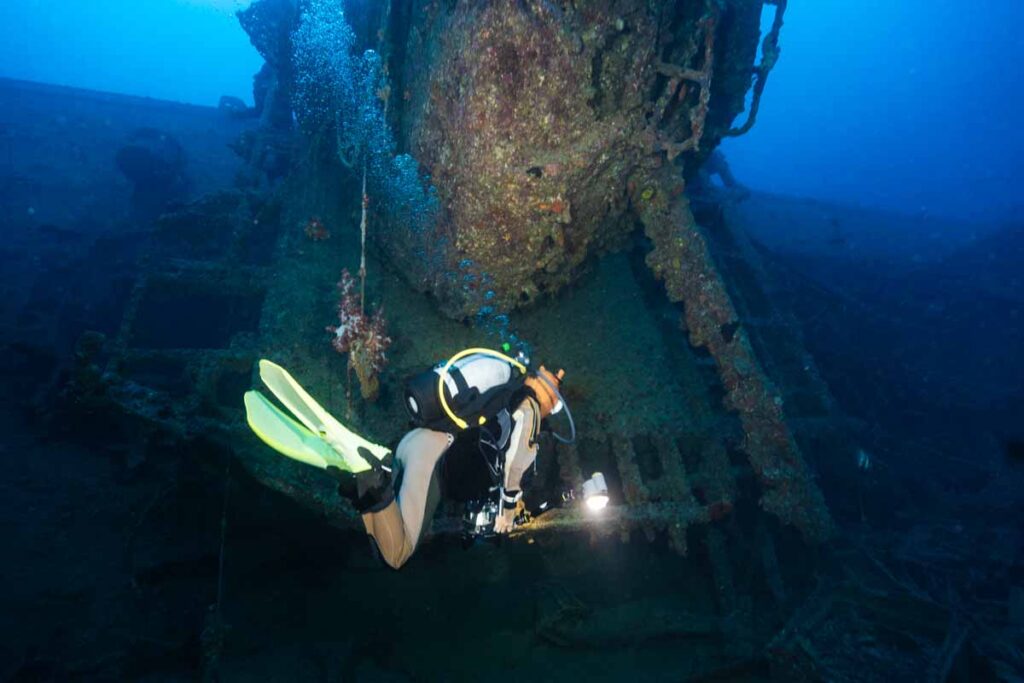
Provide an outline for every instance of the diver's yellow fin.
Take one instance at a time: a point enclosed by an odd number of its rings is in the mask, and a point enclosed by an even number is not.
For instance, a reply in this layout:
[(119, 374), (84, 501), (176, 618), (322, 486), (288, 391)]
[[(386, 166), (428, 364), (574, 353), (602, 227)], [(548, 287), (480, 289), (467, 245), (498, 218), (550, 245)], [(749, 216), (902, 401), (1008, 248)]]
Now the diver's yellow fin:
[(347, 464), (343, 469), (354, 472), (359, 472), (370, 468), (360, 453), (382, 460), (391, 453), (386, 447), (368, 441), (348, 429), (331, 415), (296, 382), (286, 370), (270, 361), (264, 359), (259, 362), (261, 378), (268, 388), (308, 430), (325, 441)]
[(323, 469), (332, 464), (329, 460), (339, 458), (327, 443), (284, 413), (258, 391), (248, 391), (244, 396), (247, 421), (254, 433), (270, 447), (292, 459)]

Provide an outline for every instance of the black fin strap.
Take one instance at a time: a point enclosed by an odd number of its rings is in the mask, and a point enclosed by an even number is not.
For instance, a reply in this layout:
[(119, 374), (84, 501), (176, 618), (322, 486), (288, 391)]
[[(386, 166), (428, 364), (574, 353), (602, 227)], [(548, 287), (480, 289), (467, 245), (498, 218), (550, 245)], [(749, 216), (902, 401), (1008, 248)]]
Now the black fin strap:
[(390, 465), (394, 455), (390, 452), (383, 461), (379, 460), (364, 448), (360, 447), (357, 452), (365, 459), (371, 469), (355, 474), (330, 465), (326, 469), (327, 473), (338, 481), (338, 494), (351, 502), (356, 511), (362, 514), (376, 512), (384, 509), (395, 499), (395, 495)]

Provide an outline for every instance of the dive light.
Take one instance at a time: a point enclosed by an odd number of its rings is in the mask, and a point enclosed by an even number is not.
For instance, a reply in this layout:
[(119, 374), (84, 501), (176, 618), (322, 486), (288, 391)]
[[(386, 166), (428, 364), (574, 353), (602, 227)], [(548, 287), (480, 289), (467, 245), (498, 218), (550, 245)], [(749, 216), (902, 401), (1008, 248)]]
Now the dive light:
[[(600, 512), (608, 505), (609, 501), (608, 487), (604, 475), (600, 472), (594, 472), (590, 478), (586, 480), (578, 490), (574, 488), (566, 490), (562, 493), (562, 500), (564, 504), (574, 503), (578, 496), (582, 497), (584, 506), (592, 513)], [(541, 508), (546, 510), (546, 502)]]
[(585, 505), (591, 512), (597, 512), (605, 508), (609, 502), (608, 489), (604, 476), (601, 472), (594, 472), (592, 477), (583, 483), (582, 492)]

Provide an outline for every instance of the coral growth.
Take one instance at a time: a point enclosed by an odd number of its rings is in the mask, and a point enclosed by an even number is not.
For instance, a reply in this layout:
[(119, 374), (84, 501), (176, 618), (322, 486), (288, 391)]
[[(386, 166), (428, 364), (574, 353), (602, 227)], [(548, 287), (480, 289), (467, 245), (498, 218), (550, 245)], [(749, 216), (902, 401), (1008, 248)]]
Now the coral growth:
[(312, 216), (307, 222), (304, 231), (305, 236), (312, 241), (324, 241), (330, 238), (330, 233), (319, 216)]
[[(306, 0), (293, 36), (296, 116), (312, 145), (328, 144), (341, 162), (361, 176), (364, 167), (380, 228), (371, 235), (393, 266), (416, 289), (430, 291), (447, 315), (466, 320), (485, 310), (507, 312), (558, 290), (580, 274), (589, 256), (619, 246), (635, 226), (626, 184), (637, 168), (651, 161), (673, 164), (689, 178), (730, 128), (756, 76), (760, 84), (777, 51), (769, 49), (762, 69), (755, 71), (762, 2), (719, 0), (668, 4), (629, 0), (563, 4), (531, 0), (519, 3), (413, 3), (401, 20), (353, 30), (341, 0)], [(457, 265), (466, 261), (476, 264), (470, 273)], [(776, 0), (778, 22), (786, 2)]]
[(340, 353), (348, 355), (348, 366), (357, 373), (363, 398), (370, 401), (376, 400), (379, 393), (379, 374), (387, 364), (386, 354), (392, 339), (388, 336), (386, 321), (380, 308), (371, 315), (366, 314), (361, 303), (362, 298), (353, 276), (344, 268), (337, 286), (339, 294), (338, 310), (339, 324), (325, 328), (334, 335), (331, 346)]
[[(428, 253), (443, 266), (417, 264), (419, 242), (407, 234), (389, 235), (386, 254), (414, 287), (431, 291), (447, 315), (471, 318), (485, 308), (507, 312), (560, 289), (580, 274), (591, 255), (619, 246), (635, 226), (625, 184), (636, 169), (651, 160), (691, 171), (713, 150), (743, 105), (752, 80), (761, 4), (742, 0), (656, 3), (634, 0), (558, 3), (530, 0), (514, 3), (425, 3), (413, 15), (407, 43), (390, 66), (397, 93), (392, 119), (400, 123), (400, 147), (411, 150), (430, 174), (441, 204)], [(455, 264), (472, 261), (476, 285), (487, 275), (487, 286), (475, 286)]]

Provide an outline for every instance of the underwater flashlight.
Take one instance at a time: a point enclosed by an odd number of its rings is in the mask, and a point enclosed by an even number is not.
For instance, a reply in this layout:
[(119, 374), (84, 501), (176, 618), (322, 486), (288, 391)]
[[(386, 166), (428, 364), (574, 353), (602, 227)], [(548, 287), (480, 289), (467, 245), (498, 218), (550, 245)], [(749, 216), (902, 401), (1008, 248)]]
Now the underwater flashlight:
[(588, 509), (593, 512), (599, 511), (605, 508), (609, 501), (608, 488), (603, 474), (599, 472), (595, 472), (588, 480), (584, 482), (582, 488), (584, 501)]

